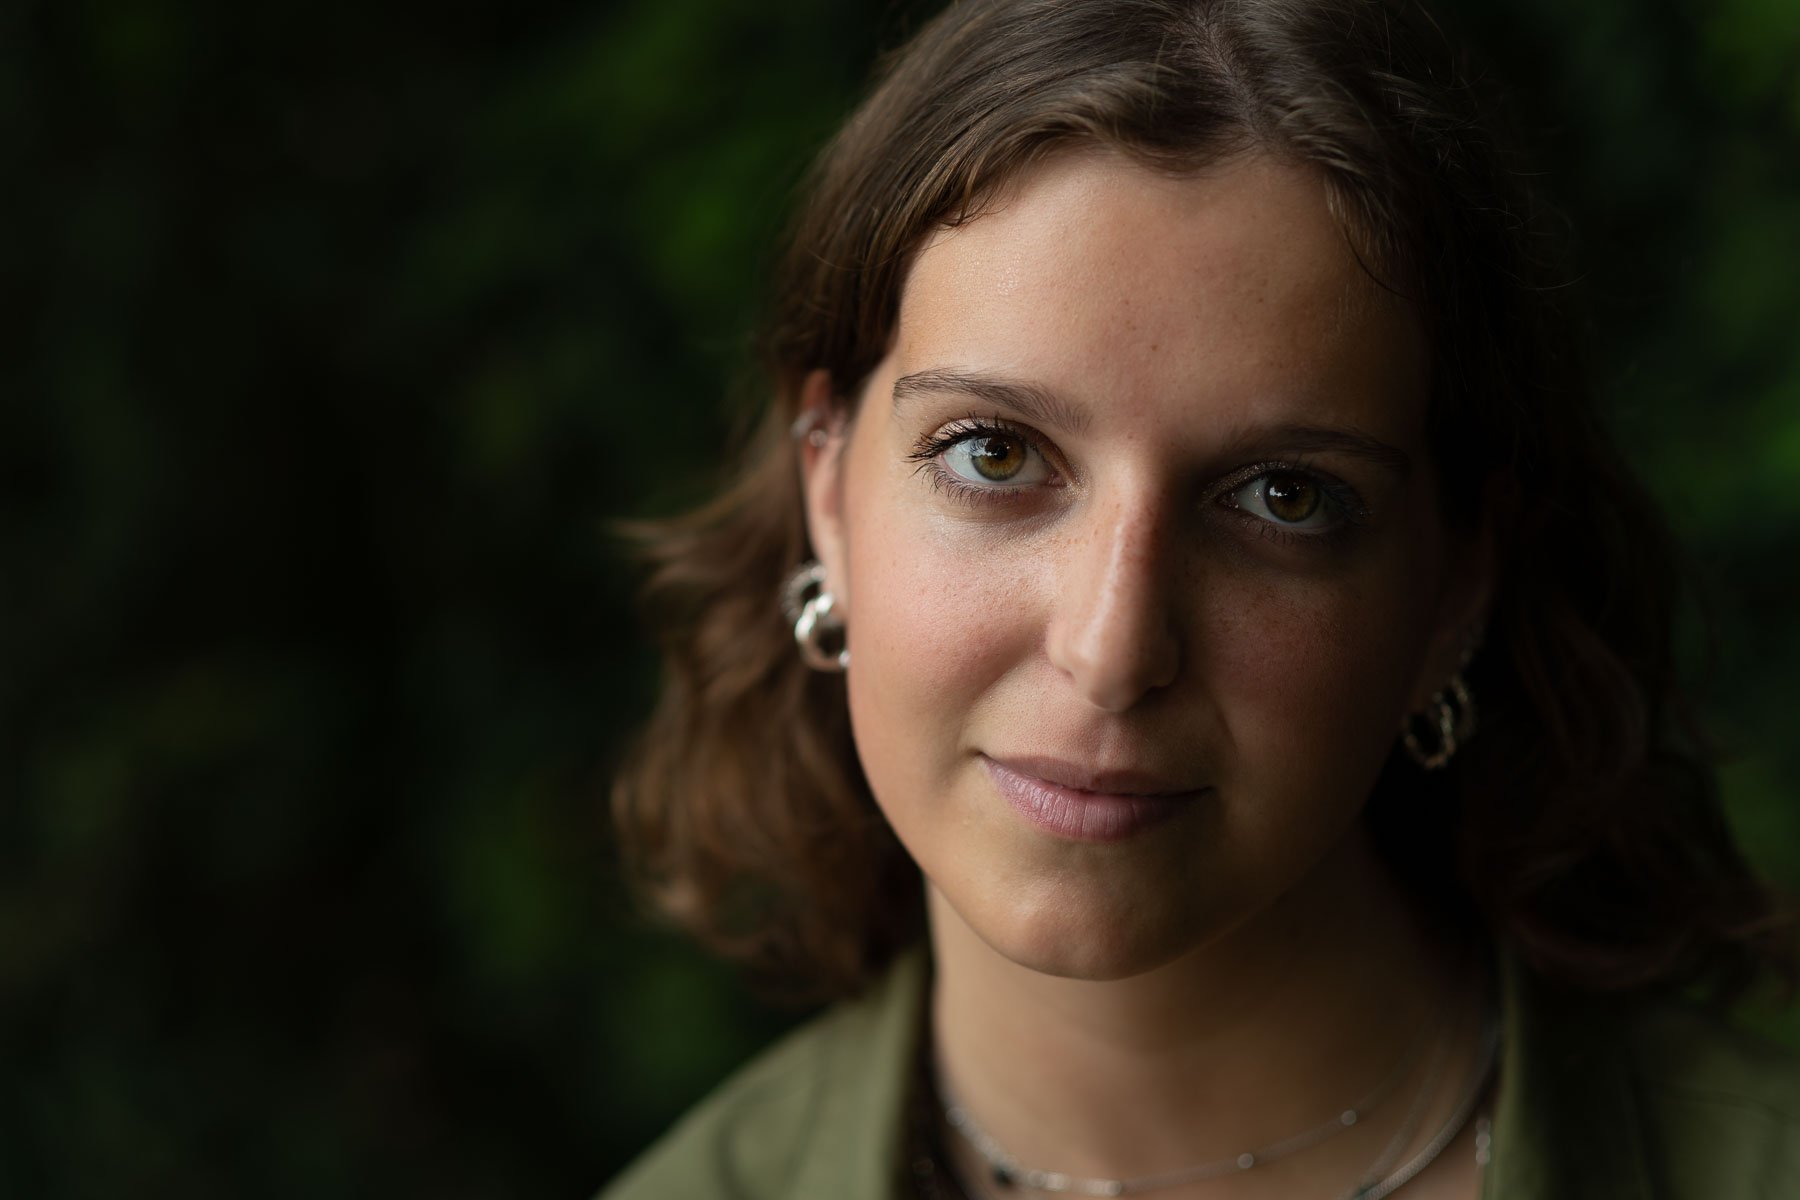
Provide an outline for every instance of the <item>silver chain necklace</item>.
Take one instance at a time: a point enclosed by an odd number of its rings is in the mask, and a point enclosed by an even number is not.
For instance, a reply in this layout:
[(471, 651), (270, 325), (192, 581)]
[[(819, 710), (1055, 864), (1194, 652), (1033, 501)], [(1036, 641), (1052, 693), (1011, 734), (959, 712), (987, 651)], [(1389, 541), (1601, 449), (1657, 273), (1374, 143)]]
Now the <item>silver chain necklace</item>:
[[(1049, 1193), (1107, 1197), (1144, 1193), (1239, 1173), (1291, 1156), (1353, 1126), (1376, 1107), (1408, 1072), (1422, 1043), (1416, 1040), (1383, 1080), (1357, 1104), (1313, 1128), (1250, 1152), (1172, 1172), (1132, 1179), (1083, 1178), (1060, 1172), (1021, 1167), (955, 1100), (945, 1099), (945, 1119), (988, 1165), (994, 1182), (1004, 1189), (1021, 1188)], [(1416, 1133), (1430, 1095), (1436, 1092), (1443, 1054), (1435, 1055), (1431, 1073), (1397, 1133), (1366, 1174), (1372, 1178), (1347, 1192), (1343, 1200), (1382, 1200), (1424, 1170), (1456, 1137), (1467, 1124), (1486, 1089), (1497, 1058), (1500, 1031), (1497, 1019), (1487, 1023), (1478, 1067), (1447, 1121), (1415, 1156), (1388, 1174), (1392, 1161)], [(1488, 1154), (1488, 1122), (1482, 1117), (1478, 1128), (1477, 1163), (1485, 1166)], [(939, 1071), (938, 1094), (947, 1097)]]
[[(1489, 1021), (1484, 1031), (1481, 1054), (1477, 1067), (1447, 1120), (1417, 1154), (1396, 1170), (1384, 1175), (1385, 1164), (1379, 1165), (1368, 1173), (1380, 1177), (1351, 1190), (1344, 1200), (1381, 1200), (1409, 1182), (1433, 1162), (1459, 1135), (1474, 1114), (1487, 1090), (1497, 1061), (1500, 1041), (1500, 1025), (1497, 1018)], [(1490, 1152), (1491, 1137), (1488, 1119), (1483, 1116), (1478, 1119), (1475, 1158), (1478, 1169), (1486, 1167)], [(1397, 1138), (1391, 1149), (1405, 1145)]]

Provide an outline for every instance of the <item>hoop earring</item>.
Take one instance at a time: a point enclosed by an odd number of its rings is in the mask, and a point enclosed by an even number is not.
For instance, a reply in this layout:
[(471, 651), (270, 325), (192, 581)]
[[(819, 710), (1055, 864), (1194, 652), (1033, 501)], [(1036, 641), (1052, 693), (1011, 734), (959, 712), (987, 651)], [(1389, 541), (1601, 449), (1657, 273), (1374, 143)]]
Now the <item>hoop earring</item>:
[[(782, 611), (793, 624), (793, 633), (802, 660), (813, 669), (826, 672), (841, 672), (847, 670), (850, 658), (845, 639), (845, 624), (835, 611), (835, 596), (825, 588), (825, 568), (816, 558), (800, 566), (784, 585), (781, 597)], [(840, 647), (834, 652), (827, 649), (827, 644), (835, 644)]]
[[(1427, 714), (1407, 714), (1402, 721), (1402, 741), (1409, 755), (1419, 767), (1425, 770), (1438, 770), (1447, 765), (1459, 747), (1473, 735), (1477, 726), (1476, 710), (1472, 695), (1460, 670), (1433, 697)], [(1414, 720), (1421, 717), (1433, 727), (1437, 743), (1436, 750), (1427, 752), (1414, 731)]]

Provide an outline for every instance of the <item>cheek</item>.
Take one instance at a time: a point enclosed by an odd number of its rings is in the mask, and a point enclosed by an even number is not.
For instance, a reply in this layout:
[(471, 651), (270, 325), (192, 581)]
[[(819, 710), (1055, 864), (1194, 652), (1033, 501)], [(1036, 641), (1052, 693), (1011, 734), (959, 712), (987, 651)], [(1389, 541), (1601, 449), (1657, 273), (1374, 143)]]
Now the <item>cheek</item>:
[(999, 666), (1017, 629), (1010, 628), (1000, 601), (1008, 592), (1003, 583), (954, 546), (919, 535), (899, 521), (879, 525), (853, 545), (851, 573), (857, 601), (850, 619), (854, 662), (871, 664), (864, 676), (877, 675), (883, 683), (953, 693), (989, 676)]
[(1194, 664), (1207, 683), (1239, 764), (1257, 777), (1257, 794), (1318, 801), (1330, 796), (1334, 805), (1352, 809), (1361, 802), (1393, 743), (1425, 645), (1429, 607), (1422, 581), (1432, 577), (1415, 541), (1410, 541), (1350, 575), (1299, 583), (1290, 577), (1277, 585), (1243, 577), (1218, 585), (1211, 594), (1196, 642), (1205, 661)]
[(957, 764), (971, 711), (993, 693), (994, 686), (1038, 641), (1018, 602), (1019, 579), (998, 557), (986, 555), (919, 504), (901, 495), (871, 489), (846, 496), (849, 521), (848, 559), (852, 602), (847, 618), (852, 662), (847, 681), (853, 728), (871, 788), (894, 817), (893, 802), (904, 795), (912, 805), (941, 791)]

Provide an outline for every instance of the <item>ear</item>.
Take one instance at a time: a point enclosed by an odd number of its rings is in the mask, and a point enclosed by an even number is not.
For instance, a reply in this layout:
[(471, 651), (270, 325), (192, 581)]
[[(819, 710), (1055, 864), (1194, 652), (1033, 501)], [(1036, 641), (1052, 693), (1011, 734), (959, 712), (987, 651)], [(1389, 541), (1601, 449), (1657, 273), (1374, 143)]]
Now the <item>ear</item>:
[(813, 551), (826, 570), (825, 588), (834, 594), (837, 615), (847, 618), (849, 610), (847, 555), (843, 501), (843, 460), (848, 441), (848, 425), (843, 408), (833, 404), (831, 377), (823, 368), (809, 372), (801, 387), (800, 417), (796, 424), (807, 529)]
[(1412, 691), (1409, 712), (1425, 712), (1433, 698), (1463, 666), (1481, 642), (1487, 623), (1497, 569), (1490, 503), (1485, 505), (1473, 536), (1448, 536), (1444, 567), (1432, 622), (1432, 635)]

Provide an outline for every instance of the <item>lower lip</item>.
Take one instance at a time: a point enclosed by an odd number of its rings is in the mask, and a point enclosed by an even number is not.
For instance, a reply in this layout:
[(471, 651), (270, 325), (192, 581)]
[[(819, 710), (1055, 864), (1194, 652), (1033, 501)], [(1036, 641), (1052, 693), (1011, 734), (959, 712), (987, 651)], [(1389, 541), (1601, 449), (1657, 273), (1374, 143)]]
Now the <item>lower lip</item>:
[(1171, 819), (1193, 804), (1205, 791), (1153, 795), (1100, 793), (1063, 786), (1017, 771), (983, 755), (982, 760), (1000, 793), (1020, 815), (1036, 826), (1061, 838), (1090, 842), (1117, 842)]

